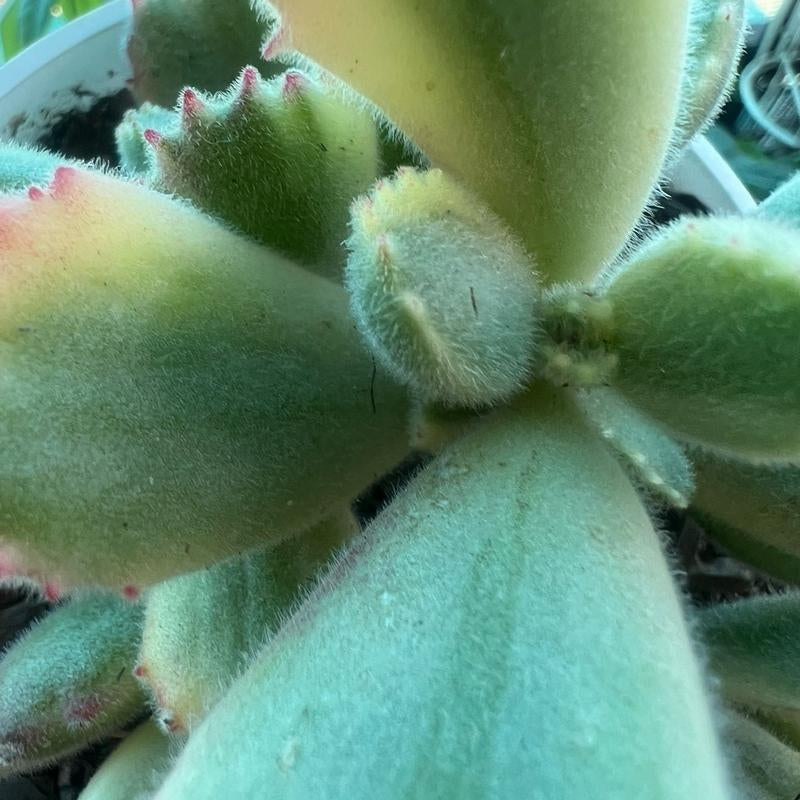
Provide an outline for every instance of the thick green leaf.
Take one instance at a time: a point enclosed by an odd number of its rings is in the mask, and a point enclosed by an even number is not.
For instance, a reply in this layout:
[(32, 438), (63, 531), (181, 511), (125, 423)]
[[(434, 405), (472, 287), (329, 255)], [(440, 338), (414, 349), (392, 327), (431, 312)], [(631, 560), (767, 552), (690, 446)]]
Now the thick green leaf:
[(757, 722), (739, 713), (730, 712), (725, 715), (722, 736), (732, 765), (733, 775), (741, 800), (796, 800), (800, 787), (800, 752), (760, 726)]
[(692, 467), (682, 447), (653, 421), (640, 413), (611, 389), (596, 387), (578, 394), (578, 403), (592, 424), (608, 442), (632, 480), (650, 496), (662, 502), (682, 508), (687, 505), (694, 489)]
[(782, 595), (760, 596), (712, 606), (698, 613), (699, 633), (708, 650), (712, 668), (721, 678), (723, 693), (732, 701), (755, 709), (772, 707), (800, 711), (800, 591)]
[(675, 155), (679, 154), (680, 148), (706, 127), (718, 113), (734, 85), (737, 64), (742, 51), (746, 26), (746, 0), (691, 0), (689, 36), (681, 95), (681, 110), (675, 134)]
[(800, 584), (800, 467), (752, 465), (696, 449), (692, 455), (696, 476), (696, 492), (692, 500), (693, 510), (710, 534), (740, 559), (779, 579)]
[(800, 459), (800, 261), (800, 232), (769, 220), (750, 217), (742, 219), (724, 218), (689, 219), (678, 222), (643, 248), (614, 278), (606, 295), (613, 308), (613, 326), (607, 349), (619, 360), (613, 383), (630, 400), (682, 438), (755, 461), (785, 462)]
[(446, 450), (374, 522), (198, 728), (156, 797), (160, 800), (260, 797), (267, 786), (270, 799), (363, 800), (534, 798), (721, 800), (728, 797), (707, 701), (671, 575), (647, 515), (617, 463), (562, 395), (545, 393), (526, 407), (500, 412)]
[(225, 561), (212, 567), (162, 582), (148, 592), (142, 642), (136, 674), (151, 691), (157, 717), (163, 727), (174, 733), (193, 729), (220, 698), (234, 679), (250, 662), (254, 653), (307, 591), (324, 564), (359, 529), (349, 509), (344, 509), (305, 532), (275, 547), (264, 548)]
[(537, 354), (538, 279), (524, 250), (499, 219), (477, 198), (439, 170), (420, 171), (405, 169), (378, 184), (370, 195), (353, 204), (346, 283), (355, 320), (374, 354), (399, 381), (409, 384), (423, 400), (453, 406), (480, 407), (496, 403), (521, 390), (531, 375)]
[(0, 24), (0, 39), (2, 42), (4, 59), (9, 60), (23, 49), (24, 45), (20, 36), (19, 25), (19, 3), (15, 3), (3, 13), (2, 20)]
[(50, 181), (58, 166), (64, 165), (67, 161), (62, 156), (40, 149), (18, 144), (12, 141), (0, 142), (0, 193), (22, 192), (32, 186), (46, 186)]
[(797, 173), (777, 189), (759, 205), (755, 213), (759, 217), (785, 223), (795, 228), (800, 228), (800, 173)]
[(108, 593), (91, 593), (72, 600), (47, 616), (23, 634), (0, 659), (0, 776), (28, 771), (41, 767), (107, 736), (145, 711), (145, 697), (132, 675), (140, 634), (142, 607)]
[(47, 190), (0, 200), (0, 537), (0, 573), (19, 571), (52, 580), (62, 587), (88, 584), (124, 588), (127, 592), (300, 532), (351, 498), (403, 458), (407, 450), (405, 394), (376, 367), (349, 318), (345, 290), (238, 236), (178, 200), (110, 176), (62, 167)]
[[(258, 22), (247, 0), (147, 0), (134, 3), (133, 25), (128, 44), (128, 53), (134, 68), (133, 92), (139, 102), (147, 101), (172, 108), (183, 86), (194, 86), (209, 92), (221, 91), (226, 88), (247, 63), (257, 63), (264, 26)], [(275, 69), (264, 65), (264, 72), (274, 75)]]
[(123, 740), (103, 763), (79, 796), (79, 800), (147, 800), (157, 789), (169, 768), (173, 756), (180, 748), (181, 742), (175, 738), (170, 738), (160, 730), (154, 721), (149, 720), (138, 727)]
[(275, 55), (287, 43), (326, 68), (373, 102), (439, 166), (478, 195), (518, 234), (537, 261), (545, 281), (590, 279), (624, 245), (658, 178), (676, 116), (688, 28), (689, 0), (557, 0), (435, 0), (276, 0), (286, 26), (267, 47), (267, 55)]
[(350, 204), (382, 174), (379, 126), (361, 106), (343, 100), (327, 86), (294, 69), (265, 82), (254, 67), (246, 67), (227, 93), (211, 97), (184, 90), (178, 124), (165, 120), (153, 142), (152, 172), (148, 181), (157, 189), (189, 199), (195, 206), (230, 224), (233, 228), (324, 276), (341, 280), (346, 253), (342, 243), (347, 236)]

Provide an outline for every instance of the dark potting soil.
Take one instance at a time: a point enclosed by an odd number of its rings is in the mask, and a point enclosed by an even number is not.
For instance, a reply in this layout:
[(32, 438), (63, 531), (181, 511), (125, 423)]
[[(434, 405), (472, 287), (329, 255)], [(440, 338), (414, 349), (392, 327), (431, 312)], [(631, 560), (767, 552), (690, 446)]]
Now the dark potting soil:
[(692, 195), (675, 193), (660, 198), (657, 205), (651, 211), (652, 222), (657, 225), (666, 225), (685, 214), (695, 215), (708, 213), (708, 209)]
[[(117, 166), (119, 162), (115, 144), (114, 132), (125, 112), (136, 105), (130, 90), (124, 89), (112, 95), (99, 98), (86, 110), (73, 110), (60, 114), (53, 119), (50, 130), (38, 140), (37, 144), (51, 151), (60, 153), (65, 156), (86, 161), (98, 159), (110, 166)], [(80, 96), (84, 91), (77, 86), (73, 91)]]

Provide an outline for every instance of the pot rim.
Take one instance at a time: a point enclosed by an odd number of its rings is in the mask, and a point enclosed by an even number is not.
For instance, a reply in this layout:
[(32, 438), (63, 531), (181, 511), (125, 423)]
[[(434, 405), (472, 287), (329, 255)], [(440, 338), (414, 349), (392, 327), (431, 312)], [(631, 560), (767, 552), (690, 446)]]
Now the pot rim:
[(132, 0), (112, 0), (85, 14), (35, 42), (0, 67), (0, 135), (24, 143), (34, 143), (48, 127), (48, 116), (78, 108), (84, 109), (99, 97), (110, 95), (124, 88), (132, 77), (132, 69), (124, 49), (124, 38), (132, 16)]

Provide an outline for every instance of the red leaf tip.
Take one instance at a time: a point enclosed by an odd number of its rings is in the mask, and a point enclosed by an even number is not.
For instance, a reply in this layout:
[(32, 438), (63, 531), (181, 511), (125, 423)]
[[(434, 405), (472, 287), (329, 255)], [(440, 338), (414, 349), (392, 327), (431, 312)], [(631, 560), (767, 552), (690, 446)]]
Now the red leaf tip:
[(262, 49), (262, 56), (264, 60), (269, 61), (275, 58), (282, 52), (288, 48), (288, 39), (285, 28), (281, 26), (267, 39)]
[(240, 91), (239, 94), (240, 98), (247, 98), (252, 96), (260, 81), (260, 74), (256, 68), (251, 66), (246, 66), (241, 75)]
[(6, 546), (0, 548), (0, 582), (7, 581), (28, 583), (34, 591), (38, 591), (43, 599), (49, 602), (55, 602), (62, 598), (63, 589), (58, 580), (46, 577), (36, 570), (25, 565), (24, 561), (13, 548)]
[(55, 171), (49, 189), (52, 196), (57, 197), (67, 192), (74, 184), (79, 174), (75, 168), (68, 166), (60, 166)]
[(184, 120), (195, 118), (205, 110), (205, 106), (194, 90), (187, 88), (182, 91), (180, 103)]
[(129, 600), (135, 600), (139, 598), (140, 592), (139, 587), (132, 585), (127, 585), (122, 588), (122, 593), (125, 598)]
[(61, 598), (62, 594), (61, 588), (54, 582), (49, 580), (44, 582), (43, 590), (44, 598), (50, 603), (56, 602)]
[(306, 82), (305, 76), (301, 73), (296, 71), (288, 71), (284, 74), (282, 91), (283, 97), (287, 99), (292, 99), (298, 96), (302, 91)]
[(162, 135), (158, 131), (149, 128), (144, 130), (143, 136), (147, 143), (153, 147), (159, 146), (163, 140)]

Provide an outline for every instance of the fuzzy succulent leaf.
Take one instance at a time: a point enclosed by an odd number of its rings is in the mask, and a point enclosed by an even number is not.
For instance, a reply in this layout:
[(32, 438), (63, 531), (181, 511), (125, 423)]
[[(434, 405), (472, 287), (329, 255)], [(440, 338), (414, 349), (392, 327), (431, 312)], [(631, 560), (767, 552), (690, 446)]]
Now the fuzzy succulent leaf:
[(4, 561), (24, 572), (47, 575), (62, 585), (144, 586), (286, 536), (316, 522), (402, 459), (407, 450), (406, 396), (375, 367), (349, 317), (345, 290), (232, 233), (182, 203), (130, 182), (69, 169), (57, 171), (52, 187), (29, 198), (7, 197), (0, 201), (0, 532)]
[[(189, 84), (210, 92), (221, 91), (236, 77), (243, 65), (255, 61), (259, 53), (265, 23), (269, 28), (270, 20), (262, 15), (261, 23), (249, 0), (133, 0), (133, 23), (127, 49), (134, 73), (132, 88), (138, 102), (147, 101), (168, 107), (173, 105), (181, 89)], [(269, 75), (277, 70), (276, 66), (264, 65), (265, 72)]]
[(227, 94), (209, 98), (186, 89), (181, 96), (180, 124), (168, 121), (166, 127), (145, 133), (153, 147), (151, 185), (162, 191), (181, 196), (250, 237), (327, 276), (340, 279), (346, 253), (341, 243), (346, 238), (350, 204), (382, 174), (381, 133), (370, 114), (305, 74), (294, 69), (265, 83), (253, 67), (247, 67)]
[(16, 192), (23, 191), (32, 185), (45, 185), (49, 183), (57, 168), (65, 164), (65, 160), (62, 156), (43, 150), (9, 141), (0, 143), (0, 192)]
[(699, 634), (709, 653), (711, 668), (720, 678), (723, 693), (733, 702), (753, 708), (776, 708), (800, 711), (800, 591), (785, 594), (759, 596), (711, 606), (700, 611), (697, 616)]
[(680, 221), (643, 248), (612, 281), (606, 296), (613, 306), (613, 333), (609, 348), (619, 362), (612, 381), (627, 398), (684, 439), (756, 461), (786, 462), (800, 458), (800, 233), (770, 221), (753, 218), (699, 218)]
[(673, 140), (675, 154), (697, 134), (706, 128), (719, 112), (734, 85), (737, 64), (743, 48), (746, 25), (746, 0), (691, 0), (689, 34), (681, 95), (681, 109)]
[(152, 692), (158, 723), (172, 733), (192, 730), (220, 698), (233, 680), (247, 665), (254, 654), (304, 594), (320, 569), (337, 549), (357, 532), (358, 526), (351, 512), (347, 509), (276, 547), (264, 548), (220, 563), (210, 569), (179, 576), (154, 587), (148, 592), (141, 649), (135, 673)]
[(546, 281), (590, 278), (625, 242), (652, 190), (664, 158), (677, 109), (687, 29), (689, 0), (632, 4), (624, 0), (562, 0), (558, 2), (447, 0), (423, 3), (414, 0), (277, 0), (284, 24), (265, 49), (269, 57), (288, 45), (322, 65), (373, 102), (439, 166), (477, 194), (518, 234), (536, 258)]
[(654, 422), (640, 413), (611, 389), (597, 387), (588, 391), (577, 393), (577, 402), (589, 421), (608, 443), (632, 481), (648, 495), (664, 503), (682, 508), (686, 507), (694, 489), (692, 467), (683, 448)]
[(145, 130), (156, 130), (161, 134), (170, 134), (180, 128), (180, 118), (179, 113), (145, 101), (139, 108), (128, 110), (115, 130), (115, 141), (121, 169), (129, 176), (146, 176), (153, 167), (153, 150), (145, 138)]
[(145, 711), (146, 697), (131, 674), (139, 643), (142, 608), (111, 593), (93, 592), (73, 599), (36, 623), (12, 644), (0, 660), (0, 775), (25, 772), (53, 762), (100, 739)]
[(499, 412), (453, 445), (415, 479), (353, 545), (196, 731), (156, 797), (160, 800), (254, 797), (266, 785), (272, 798), (335, 800), (459, 797), (463, 800), (521, 797), (646, 798), (654, 800), (727, 798), (709, 711), (675, 589), (655, 533), (631, 485), (604, 446), (581, 421), (565, 397), (544, 392), (524, 406)]
[(738, 558), (770, 575), (800, 585), (800, 467), (754, 465), (720, 457), (699, 450), (692, 453), (696, 478), (696, 492), (692, 500), (693, 512), (712, 536)]
[(438, 402), (450, 406), (476, 407), (496, 403), (519, 391), (531, 374), (536, 351), (538, 282), (531, 261), (505, 226), (484, 204), (439, 170), (420, 172), (405, 168), (388, 180), (381, 181), (371, 193), (354, 204), (346, 279), (354, 317), (372, 352), (399, 381), (409, 384), (425, 402)]
[(800, 171), (779, 187), (757, 207), (755, 213), (758, 217), (782, 222), (795, 228), (800, 228)]
[(174, 753), (178, 751), (180, 744), (175, 737), (168, 737), (152, 719), (141, 724), (123, 740), (103, 763), (79, 796), (78, 800), (148, 800), (155, 792), (162, 781), (171, 764)]
[(795, 800), (800, 786), (800, 752), (761, 726), (755, 721), (740, 713), (729, 712), (726, 716), (723, 731), (723, 739), (729, 756), (739, 800)]

